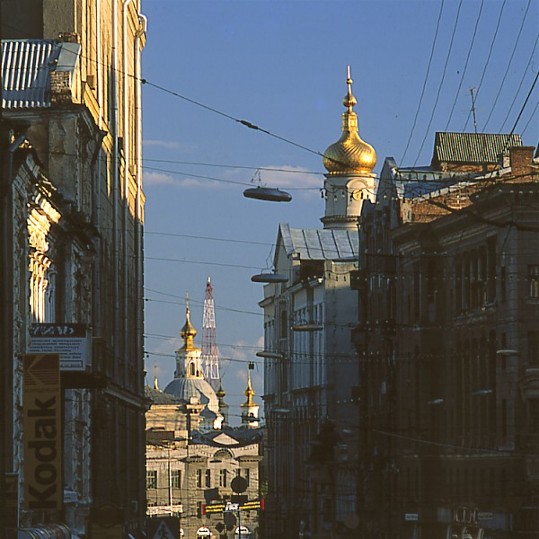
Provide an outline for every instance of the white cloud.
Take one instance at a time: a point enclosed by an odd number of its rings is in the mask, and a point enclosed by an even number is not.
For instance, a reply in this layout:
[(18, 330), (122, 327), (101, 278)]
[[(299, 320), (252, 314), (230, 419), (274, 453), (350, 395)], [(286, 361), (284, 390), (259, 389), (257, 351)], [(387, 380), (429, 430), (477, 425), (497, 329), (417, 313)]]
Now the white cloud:
[(142, 144), (146, 147), (158, 148), (170, 150), (183, 150), (181, 151), (189, 150), (189, 151), (193, 148), (175, 141), (161, 140), (152, 140), (144, 139)]
[(143, 182), (145, 186), (154, 185), (173, 185), (176, 183), (176, 179), (171, 175), (166, 173), (156, 172), (143, 172)]

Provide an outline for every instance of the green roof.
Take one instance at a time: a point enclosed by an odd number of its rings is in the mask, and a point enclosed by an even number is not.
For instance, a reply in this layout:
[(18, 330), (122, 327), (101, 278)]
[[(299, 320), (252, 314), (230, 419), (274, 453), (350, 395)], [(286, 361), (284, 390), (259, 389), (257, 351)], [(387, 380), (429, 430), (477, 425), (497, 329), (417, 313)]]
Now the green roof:
[(473, 163), (498, 163), (501, 155), (507, 153), (508, 147), (518, 146), (522, 146), (521, 136), (517, 134), (499, 134), (467, 133), (437, 132), (435, 136), (435, 143), (433, 159), (433, 163), (438, 162)]

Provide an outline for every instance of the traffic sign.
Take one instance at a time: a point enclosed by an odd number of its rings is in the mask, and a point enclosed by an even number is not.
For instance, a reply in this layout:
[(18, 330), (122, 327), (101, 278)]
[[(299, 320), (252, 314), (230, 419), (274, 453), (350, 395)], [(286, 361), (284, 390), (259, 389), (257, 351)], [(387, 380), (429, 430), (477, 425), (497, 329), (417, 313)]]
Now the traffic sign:
[(178, 517), (169, 516), (165, 517), (160, 517), (148, 519), (147, 524), (147, 535), (149, 539), (178, 539), (179, 535), (179, 521)]

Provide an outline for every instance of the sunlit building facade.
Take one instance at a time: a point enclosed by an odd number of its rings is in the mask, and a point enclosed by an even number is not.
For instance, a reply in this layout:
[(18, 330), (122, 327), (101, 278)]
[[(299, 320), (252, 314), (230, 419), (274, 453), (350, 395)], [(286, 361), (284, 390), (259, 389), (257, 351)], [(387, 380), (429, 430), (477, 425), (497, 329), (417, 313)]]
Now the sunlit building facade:
[[(140, 1), (103, 0), (95, 2), (64, 0), (48, 2), (3, 0), (2, 4), (2, 151), (1, 228), (2, 262), (1, 355), (3, 377), (1, 391), (1, 527), (13, 536), (28, 537), (40, 533), (55, 533), (59, 537), (99, 537), (106, 527), (109, 538), (138, 534), (144, 528), (145, 510), (144, 467), (144, 399), (142, 256), (144, 194), (142, 189), (140, 56), (145, 42), (145, 19), (140, 13)], [(60, 460), (57, 469), (37, 467), (33, 477), (27, 464), (44, 453), (31, 449), (44, 442), (28, 440), (33, 431), (22, 426), (30, 414), (25, 407), (30, 400), (24, 384), (33, 379), (25, 370), (27, 352), (43, 352), (43, 342), (36, 344), (36, 337), (51, 332), (81, 332), (80, 358), (70, 364), (60, 352), (60, 392), (54, 414), (61, 418), (58, 428), (38, 432), (55, 439), (54, 455)]]

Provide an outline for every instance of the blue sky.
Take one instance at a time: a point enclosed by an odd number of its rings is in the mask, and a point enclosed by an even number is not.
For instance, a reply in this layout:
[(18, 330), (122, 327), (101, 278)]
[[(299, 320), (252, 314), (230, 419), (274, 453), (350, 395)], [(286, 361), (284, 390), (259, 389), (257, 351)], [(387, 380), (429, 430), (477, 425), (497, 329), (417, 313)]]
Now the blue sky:
[[(533, 0), (443, 0), (428, 0), (416, 1), (356, 0), (216, 1), (142, 0), (142, 11), (148, 19), (147, 45), (143, 53), (143, 77), (149, 82), (143, 87), (144, 183), (147, 197), (145, 223), (145, 287), (147, 372), (151, 384), (155, 365), (162, 388), (174, 377), (174, 351), (180, 344), (178, 333), (185, 320), (185, 294), (189, 293), (192, 321), (199, 332), (196, 341), (202, 343), (202, 309), (206, 280), (211, 276), (216, 307), (217, 341), (222, 356), (221, 372), (233, 423), (239, 423), (239, 403), (243, 401), (248, 361), (254, 361), (253, 382), (258, 398), (263, 394), (263, 361), (254, 354), (262, 348), (263, 318), (257, 303), (262, 297), (262, 285), (250, 282), (251, 275), (270, 269), (278, 224), (285, 221), (296, 227), (321, 227), (323, 169), (320, 153), (339, 138), (343, 98), (346, 93), (346, 65), (351, 64), (360, 134), (377, 151), (379, 172), (385, 158), (392, 155), (399, 165), (430, 164), (435, 131), (473, 131), (470, 88), (474, 88), (478, 132), (509, 133), (515, 124), (526, 145), (536, 145), (539, 133), (539, 83), (532, 87), (539, 67), (539, 1)], [(263, 184), (284, 188), (294, 196), (291, 203), (260, 202), (241, 196), (259, 169)], [(247, 120), (275, 136), (244, 127), (236, 119)]]

